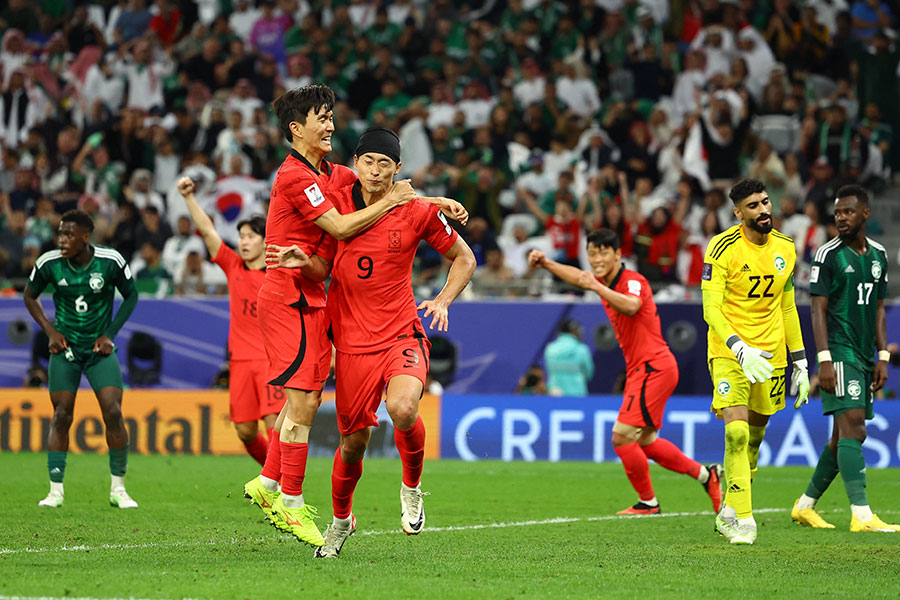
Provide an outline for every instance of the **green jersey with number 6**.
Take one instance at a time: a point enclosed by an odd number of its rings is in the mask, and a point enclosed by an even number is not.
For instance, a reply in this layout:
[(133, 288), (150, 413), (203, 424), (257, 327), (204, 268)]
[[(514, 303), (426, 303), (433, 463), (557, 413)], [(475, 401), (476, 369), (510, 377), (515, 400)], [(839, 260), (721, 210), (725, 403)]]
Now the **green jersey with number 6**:
[(815, 254), (810, 275), (810, 293), (815, 296), (823, 296), (829, 298), (826, 314), (829, 348), (834, 361), (854, 362), (867, 370), (874, 369), (874, 361), (877, 303), (887, 296), (887, 260), (885, 247), (866, 237), (866, 252), (861, 254), (836, 237), (821, 246)]
[(117, 288), (124, 297), (134, 292), (134, 281), (127, 263), (120, 253), (114, 249), (93, 245), (93, 257), (86, 265), (78, 266), (63, 258), (59, 250), (48, 251), (38, 258), (27, 282), (36, 297), (50, 284), (54, 287), (53, 298), (55, 309), (54, 325), (72, 346), (91, 347), (97, 338), (103, 335), (114, 336), (114, 332), (108, 330), (112, 321), (114, 299)]

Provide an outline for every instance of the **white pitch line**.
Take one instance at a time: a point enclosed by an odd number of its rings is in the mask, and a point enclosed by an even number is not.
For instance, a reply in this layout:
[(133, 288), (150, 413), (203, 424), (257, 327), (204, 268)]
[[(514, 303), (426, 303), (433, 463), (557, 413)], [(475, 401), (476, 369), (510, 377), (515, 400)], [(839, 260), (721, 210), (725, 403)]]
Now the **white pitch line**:
[[(638, 515), (609, 515), (589, 517), (559, 517), (548, 519), (478, 524), (459, 526), (431, 527), (425, 529), (423, 533), (432, 533), (537, 526), (581, 522), (593, 522), (639, 518), (644, 519), (654, 519), (708, 516), (713, 516), (712, 511), (700, 511), (698, 512), (664, 513), (649, 517)], [(82, 545), (64, 546), (57, 548), (0, 549), (0, 555), (23, 554), (36, 554), (54, 552), (69, 552), (107, 550), (122, 550), (163, 547), (178, 547), (187, 546), (192, 547), (223, 544), (234, 545), (252, 541), (261, 542), (272, 538), (235, 538), (190, 542), (151, 542), (139, 544), (103, 544), (94, 546)], [(400, 534), (400, 529), (389, 530), (358, 531), (356, 535), (376, 536), (381, 535)], [(764, 508), (754, 509), (754, 513), (788, 512), (788, 508)], [(284, 539), (292, 536), (283, 535)], [(6, 600), (1, 595), (0, 600)]]

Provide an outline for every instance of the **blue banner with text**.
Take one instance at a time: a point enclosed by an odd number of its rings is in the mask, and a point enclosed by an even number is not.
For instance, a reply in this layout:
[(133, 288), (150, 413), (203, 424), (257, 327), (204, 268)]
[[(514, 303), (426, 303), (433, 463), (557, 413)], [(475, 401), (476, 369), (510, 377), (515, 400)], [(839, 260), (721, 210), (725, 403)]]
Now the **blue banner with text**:
[[(579, 460), (600, 462), (617, 460), (610, 441), (613, 424), (617, 419), (621, 396), (593, 396), (581, 398), (499, 395), (445, 395), (442, 402), (441, 417), (441, 457), (468, 460), (493, 459), (535, 461)], [(821, 415), (821, 403), (814, 398), (798, 412), (790, 407), (771, 417), (759, 458), (759, 466), (807, 465), (813, 467), (832, 430), (832, 418)], [(722, 462), (724, 447), (724, 425), (709, 410), (710, 398), (706, 396), (676, 396), (669, 399), (660, 435), (676, 444), (689, 456), (701, 462)], [(900, 401), (876, 401), (874, 419), (867, 422), (868, 437), (864, 445), (866, 464), (872, 468), (900, 467)]]

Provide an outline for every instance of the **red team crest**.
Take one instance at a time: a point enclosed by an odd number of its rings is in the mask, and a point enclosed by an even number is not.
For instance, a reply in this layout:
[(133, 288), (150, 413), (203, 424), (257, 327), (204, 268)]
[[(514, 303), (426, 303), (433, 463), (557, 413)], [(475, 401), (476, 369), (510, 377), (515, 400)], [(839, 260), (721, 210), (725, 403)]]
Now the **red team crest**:
[(388, 236), (388, 252), (395, 253), (401, 252), (401, 230), (390, 230)]

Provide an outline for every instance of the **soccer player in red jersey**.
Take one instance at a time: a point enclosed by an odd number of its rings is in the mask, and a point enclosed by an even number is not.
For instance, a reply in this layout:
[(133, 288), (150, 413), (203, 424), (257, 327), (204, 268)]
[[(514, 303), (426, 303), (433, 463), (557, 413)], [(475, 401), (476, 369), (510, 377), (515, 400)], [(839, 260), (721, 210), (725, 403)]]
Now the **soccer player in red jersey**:
[(626, 360), (627, 374), (623, 401), (618, 418), (613, 427), (612, 443), (639, 498), (636, 504), (617, 513), (625, 515), (651, 515), (660, 513), (660, 506), (653, 489), (649, 471), (648, 459), (652, 459), (665, 468), (680, 473), (687, 474), (701, 482), (712, 501), (714, 512), (718, 512), (721, 501), (720, 477), (721, 469), (718, 464), (703, 465), (689, 458), (674, 444), (658, 436), (666, 403), (677, 384), (679, 375), (676, 361), (662, 335), (660, 321), (649, 284), (643, 276), (625, 268), (621, 261), (620, 243), (616, 233), (606, 228), (591, 232), (587, 238), (588, 257), (593, 271), (585, 271), (550, 260), (540, 251), (531, 251), (528, 258), (531, 266), (544, 268), (566, 282), (596, 293), (601, 300)]
[[(316, 509), (303, 503), (302, 487), (307, 461), (309, 432), (321, 400), (321, 388), (330, 370), (331, 346), (327, 333), (324, 283), (307, 278), (300, 270), (269, 269), (258, 295), (257, 312), (269, 365), (267, 378), (270, 384), (284, 387), (288, 399), (276, 425), (279, 443), (271, 443), (261, 475), (244, 485), (245, 495), (261, 507), (273, 524), (291, 532), (301, 541), (319, 547), (325, 542), (314, 522)], [(335, 191), (355, 180), (355, 174), (348, 168), (325, 161), (324, 157), (331, 149), (331, 136), (334, 130), (333, 116), (334, 94), (327, 86), (311, 85), (289, 90), (272, 104), (282, 132), (291, 145), (291, 150), (276, 174), (271, 192), (266, 228), (266, 243), (282, 246), (297, 246), (310, 255), (328, 234), (342, 241), (371, 226), (392, 208), (405, 204), (416, 196), (408, 180), (395, 184), (379, 200), (362, 210), (343, 216), (334, 206)]]
[[(333, 523), (326, 529), (324, 546), (316, 549), (315, 557), (336, 557), (357, 526), (352, 510), (352, 496), (362, 472), (362, 462), (371, 434), (371, 427), (379, 425), (375, 413), (386, 391), (385, 404), (394, 426), (394, 437), (403, 465), (401, 489), (401, 526), (408, 535), (416, 535), (424, 528), (425, 516), (420, 484), (425, 446), (425, 427), (417, 412), (428, 370), (430, 343), (417, 311), (425, 309), (424, 318), (432, 316), (431, 329), (448, 330), (448, 306), (467, 285), (475, 268), (475, 258), (470, 248), (446, 220), (438, 208), (418, 199), (394, 210), (363, 234), (339, 241), (333, 267), (321, 252), (303, 267), (308, 273), (318, 269), (317, 279), (331, 273), (328, 304), (336, 350), (336, 404), (341, 441), (334, 458), (332, 477)], [(400, 139), (390, 130), (374, 126), (361, 135), (354, 160), (360, 181), (345, 188), (336, 205), (343, 214), (352, 214), (373, 205), (388, 192), (400, 167)], [(411, 283), (413, 261), (421, 239), (452, 261), (446, 284), (435, 299), (416, 304)], [(270, 246), (267, 255), (281, 266), (299, 266), (308, 259), (301, 252), (296, 255), (300, 262), (291, 260), (291, 250)]]
[(269, 442), (273, 439), (276, 419), (285, 402), (284, 388), (269, 384), (267, 379), (268, 363), (266, 359), (262, 334), (257, 322), (257, 295), (265, 277), (265, 218), (259, 215), (238, 223), (240, 255), (224, 243), (210, 218), (200, 207), (194, 195), (194, 182), (185, 176), (178, 181), (178, 188), (184, 199), (190, 215), (205, 243), (212, 261), (220, 266), (226, 275), (228, 283), (230, 311), (229, 342), (229, 368), (230, 418), (240, 439), (251, 456), (262, 466), (265, 462), (268, 446), (267, 439), (258, 431), (258, 421), (262, 419), (267, 430)]

